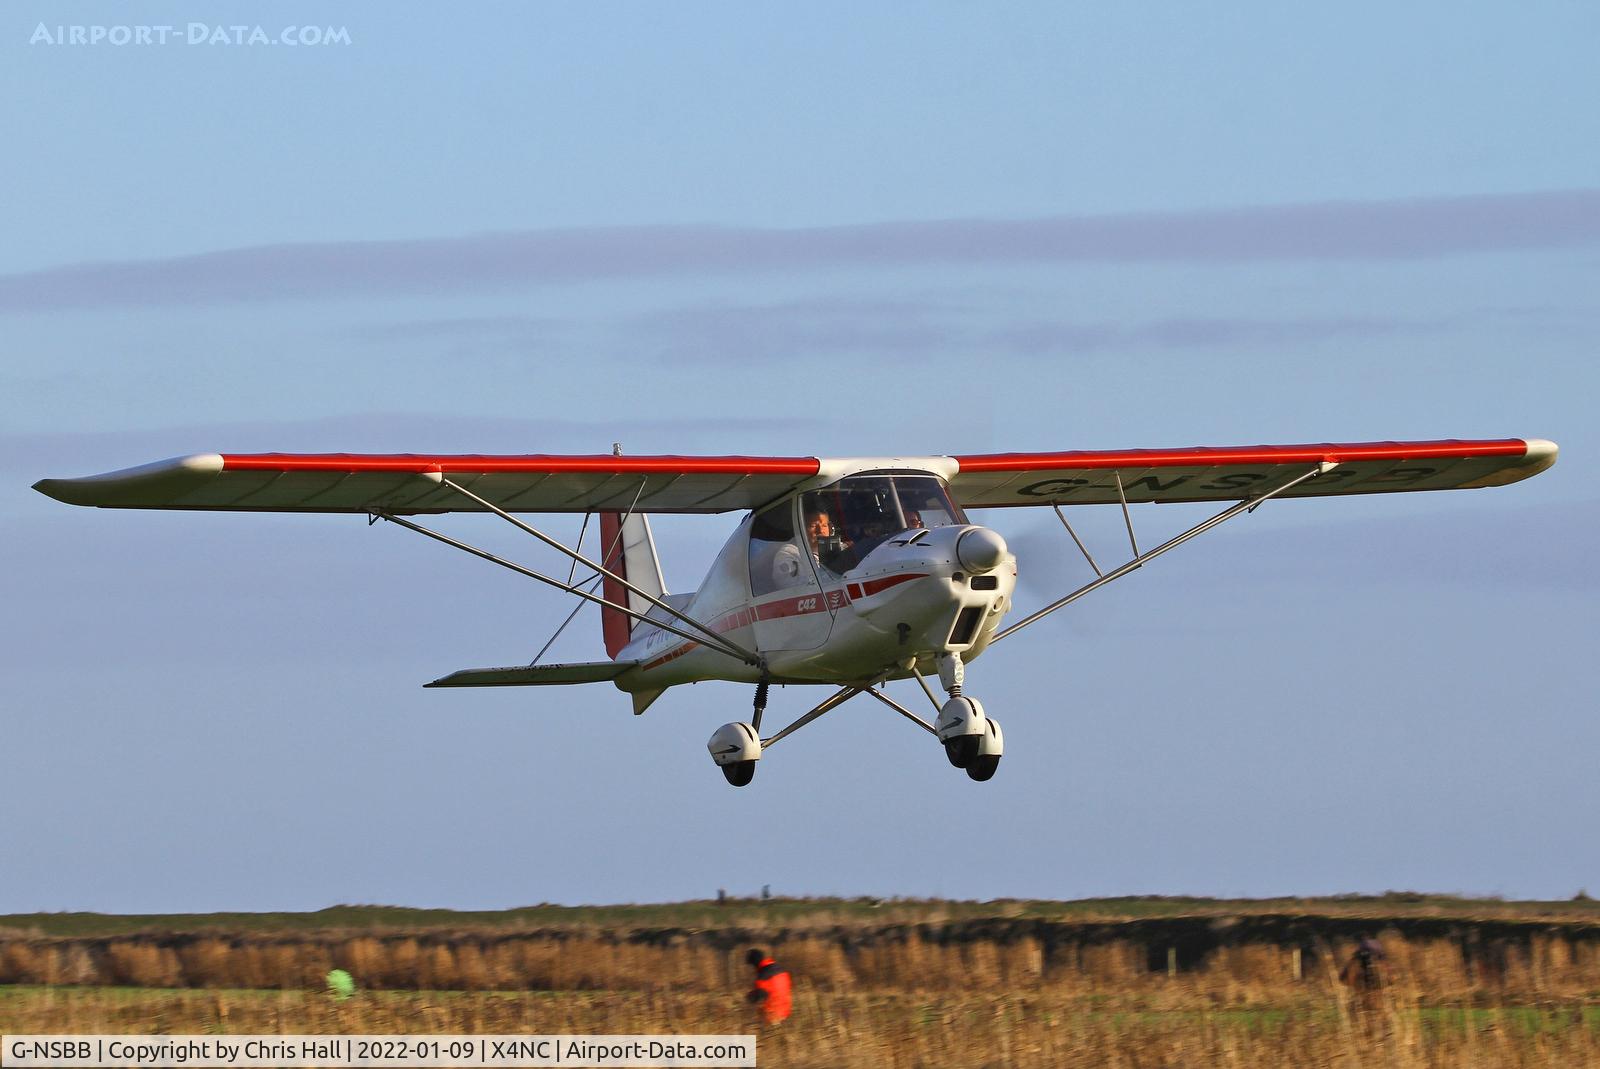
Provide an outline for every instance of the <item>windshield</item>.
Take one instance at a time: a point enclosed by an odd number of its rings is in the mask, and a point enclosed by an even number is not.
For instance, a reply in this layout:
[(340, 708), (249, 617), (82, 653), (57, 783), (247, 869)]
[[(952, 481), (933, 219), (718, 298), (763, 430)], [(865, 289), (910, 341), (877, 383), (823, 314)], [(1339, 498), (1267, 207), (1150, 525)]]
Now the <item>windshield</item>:
[(864, 475), (846, 478), (836, 485), (802, 495), (802, 512), (808, 543), (819, 564), (838, 575), (850, 569), (885, 540), (900, 532), (968, 522), (950, 497), (941, 481), (930, 475)]

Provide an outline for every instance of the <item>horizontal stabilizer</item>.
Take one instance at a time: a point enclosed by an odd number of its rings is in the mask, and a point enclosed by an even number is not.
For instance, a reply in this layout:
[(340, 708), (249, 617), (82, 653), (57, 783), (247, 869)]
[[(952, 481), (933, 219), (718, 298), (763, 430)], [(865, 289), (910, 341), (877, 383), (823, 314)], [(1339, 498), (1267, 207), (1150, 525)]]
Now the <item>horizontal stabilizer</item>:
[(615, 680), (638, 662), (626, 661), (618, 662), (604, 661), (582, 663), (500, 667), (461, 670), (424, 685), (428, 687), (474, 687), (497, 686), (562, 685)]

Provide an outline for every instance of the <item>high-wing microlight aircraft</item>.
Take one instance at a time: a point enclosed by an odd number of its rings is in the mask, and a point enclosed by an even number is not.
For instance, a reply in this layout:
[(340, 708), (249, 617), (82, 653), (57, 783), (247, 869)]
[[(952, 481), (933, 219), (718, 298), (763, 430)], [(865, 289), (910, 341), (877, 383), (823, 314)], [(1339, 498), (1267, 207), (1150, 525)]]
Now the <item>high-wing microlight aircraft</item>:
[[(1554, 464), (1558, 447), (1547, 440), (1504, 439), (941, 456), (843, 458), (708, 456), (536, 455), (203, 454), (85, 478), (40, 480), (34, 488), (65, 503), (106, 508), (351, 513), (398, 525), (574, 595), (600, 605), (607, 661), (567, 664), (532, 664), (458, 671), (426, 685), (436, 688), (612, 682), (642, 714), (668, 687), (709, 679), (755, 684), (752, 716), (716, 729), (707, 748), (730, 785), (747, 786), (767, 749), (847, 700), (867, 694), (936, 737), (951, 763), (979, 782), (993, 777), (1004, 749), (1000, 725), (964, 687), (966, 665), (993, 645), (1206, 531), (1271, 499), (1493, 487), (1529, 478)], [(969, 521), (967, 509), (1051, 507), (1096, 578), (1004, 627), (1016, 581), (1018, 563), (998, 531)], [(718, 513), (748, 510), (695, 592), (667, 593), (648, 521), (649, 513)], [(417, 522), (416, 517), (458, 511), (493, 513), (574, 561), (566, 580), (523, 566)], [(1132, 548), (1128, 561), (1102, 570), (1073, 528), (1063, 508), (1094, 504), (1120, 506)], [(1222, 511), (1150, 548), (1140, 550), (1128, 506), (1145, 502), (1227, 502)], [(782, 730), (763, 738), (762, 722), (771, 683), (828, 685), (834, 692)], [(517, 517), (517, 513), (584, 513), (575, 547)], [(931, 723), (884, 692), (885, 682), (914, 678), (938, 712)], [(590, 516), (597, 516), (599, 551), (583, 552)], [(935, 675), (946, 698), (939, 700), (926, 680)]]

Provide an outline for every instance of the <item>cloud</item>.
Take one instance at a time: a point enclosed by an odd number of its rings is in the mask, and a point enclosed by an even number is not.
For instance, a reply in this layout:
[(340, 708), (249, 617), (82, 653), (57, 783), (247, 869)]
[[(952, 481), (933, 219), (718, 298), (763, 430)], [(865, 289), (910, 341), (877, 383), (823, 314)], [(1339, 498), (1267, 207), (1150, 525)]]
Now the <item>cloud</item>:
[(1225, 347), (1232, 349), (1266, 346), (1295, 346), (1330, 340), (1373, 337), (1430, 330), (1435, 324), (1380, 317), (1320, 317), (1278, 320), (1226, 317), (1176, 317), (1129, 324), (1053, 322), (1043, 321), (996, 330), (986, 341), (997, 347), (1028, 354), (1087, 353), (1121, 350), (1177, 350)]
[(513, 341), (517, 342), (548, 341), (561, 336), (570, 324), (557, 318), (520, 315), (500, 315), (496, 316), (466, 316), (365, 324), (350, 328), (349, 334), (360, 340), (384, 343), (415, 340), (434, 341), (484, 340), (494, 342)]
[(400, 241), (334, 242), (258, 246), (157, 260), (88, 263), (0, 276), (0, 311), (149, 304), (197, 304), (390, 295), (460, 293), (643, 277), (947, 265), (1006, 265), (1085, 262), (1184, 262), (1237, 263), (1280, 260), (1385, 260), (1515, 251), (1590, 248), (1600, 245), (1600, 190), (1572, 191), (1309, 204), (1183, 213), (1053, 217), (1022, 220), (932, 220), (791, 229), (698, 225), (554, 229)]
[(933, 357), (950, 353), (1006, 353), (1027, 356), (1082, 355), (1104, 352), (1159, 351), (1304, 345), (1324, 341), (1424, 332), (1449, 325), (1439, 322), (1378, 317), (1313, 317), (1274, 319), (1242, 317), (1166, 317), (1128, 323), (1044, 318), (1005, 323), (966, 302), (951, 303), (932, 297), (903, 300), (884, 300), (846, 296), (760, 304), (712, 304), (668, 309), (634, 316), (619, 326), (623, 346), (628, 352), (655, 351), (673, 359), (713, 363), (752, 359), (807, 358), (846, 358), (865, 352), (881, 356)]
[(673, 359), (716, 363), (754, 359), (765, 360), (799, 358), (830, 359), (868, 351), (878, 356), (931, 355), (968, 348), (980, 332), (955, 320), (960, 311), (935, 300), (905, 300), (844, 297), (817, 297), (800, 300), (762, 304), (707, 304), (666, 309), (633, 316), (618, 327), (623, 347), (630, 351), (654, 351)]

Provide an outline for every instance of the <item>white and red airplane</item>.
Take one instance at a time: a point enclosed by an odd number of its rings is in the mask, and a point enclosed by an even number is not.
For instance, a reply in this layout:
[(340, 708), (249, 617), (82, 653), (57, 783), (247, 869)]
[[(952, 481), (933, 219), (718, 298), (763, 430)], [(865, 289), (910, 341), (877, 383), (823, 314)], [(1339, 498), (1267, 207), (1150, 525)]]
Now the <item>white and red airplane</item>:
[[(107, 508), (352, 513), (395, 523), (600, 605), (607, 661), (466, 670), (435, 680), (431, 688), (614, 682), (641, 714), (667, 687), (709, 679), (756, 684), (752, 720), (725, 724), (707, 746), (730, 784), (748, 785), (766, 748), (850, 698), (867, 693), (936, 736), (953, 764), (977, 781), (992, 778), (1004, 748), (1000, 726), (963, 687), (965, 665), (1001, 639), (1266, 499), (1491, 487), (1527, 479), (1554, 464), (1558, 447), (1547, 440), (1504, 439), (943, 456), (844, 458), (726, 456), (199, 454), (88, 478), (40, 480), (34, 488), (62, 502)], [(1051, 506), (1097, 578), (1002, 629), (1016, 583), (1016, 562), (1000, 533), (969, 521), (965, 509)], [(666, 592), (647, 518), (648, 513), (719, 513), (749, 509), (695, 592)], [(547, 576), (419, 524), (413, 517), (455, 511), (493, 512), (592, 571), (582, 579)], [(1102, 572), (1069, 523), (1061, 506), (1120, 504), (1133, 550), (1127, 563)], [(1134, 502), (1231, 502), (1210, 519), (1141, 552), (1127, 510)], [(760, 729), (770, 683), (832, 685), (836, 691), (785, 729), (763, 739)], [(575, 548), (517, 518), (514, 513), (584, 513)], [(938, 711), (928, 722), (880, 690), (888, 680), (915, 678)], [(600, 562), (582, 552), (589, 514), (599, 516)], [(937, 699), (923, 677), (936, 674), (947, 698)]]

